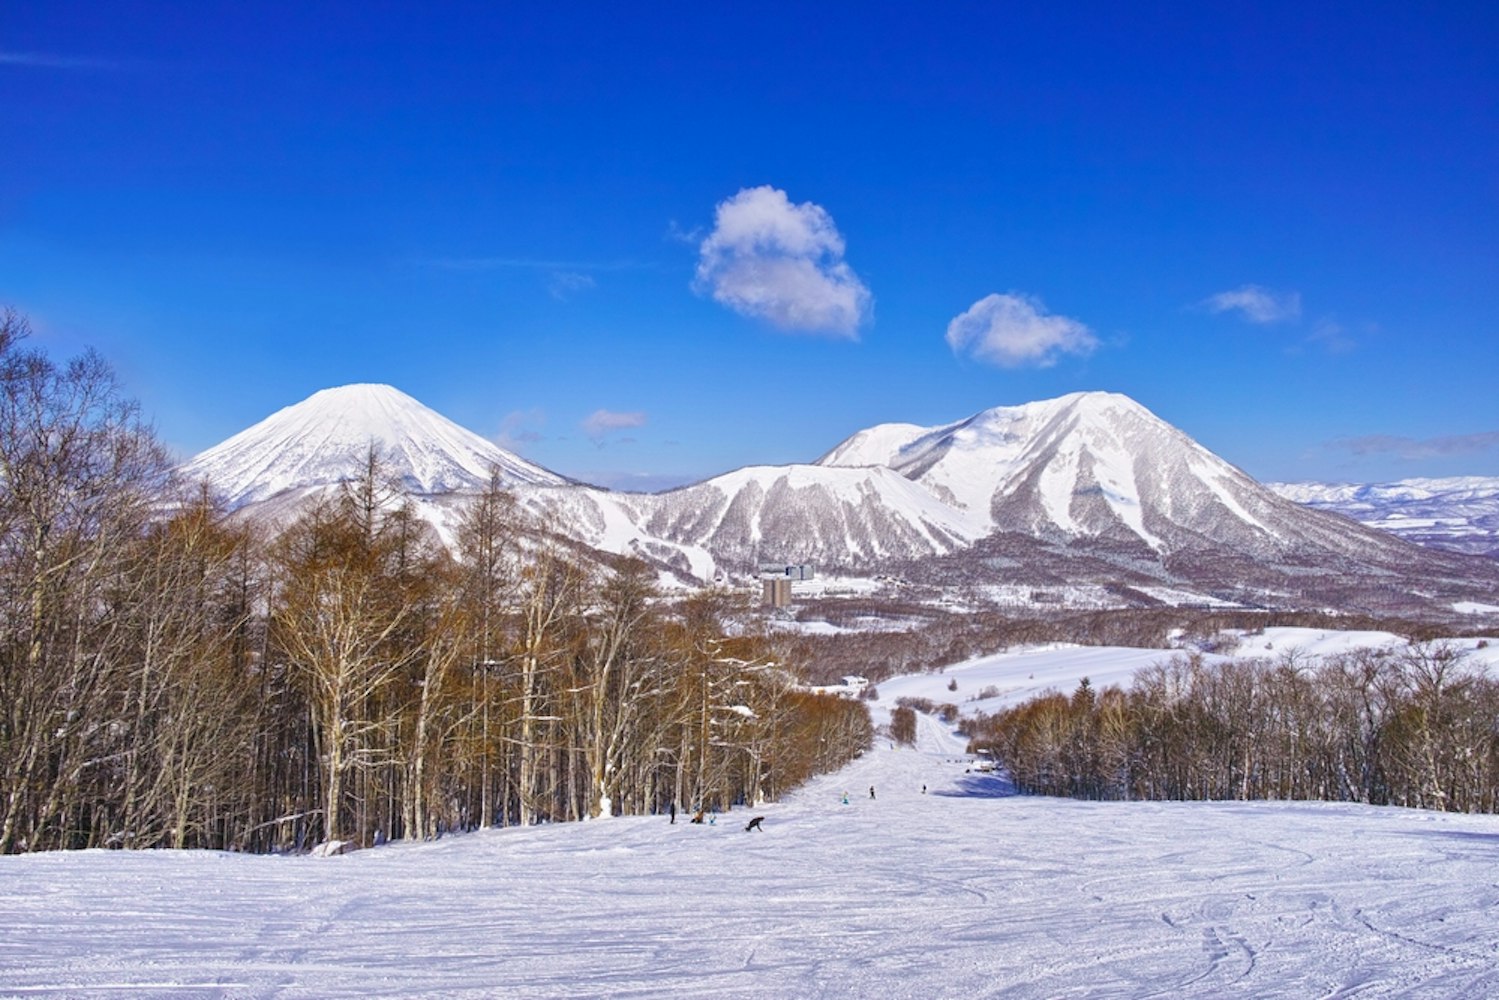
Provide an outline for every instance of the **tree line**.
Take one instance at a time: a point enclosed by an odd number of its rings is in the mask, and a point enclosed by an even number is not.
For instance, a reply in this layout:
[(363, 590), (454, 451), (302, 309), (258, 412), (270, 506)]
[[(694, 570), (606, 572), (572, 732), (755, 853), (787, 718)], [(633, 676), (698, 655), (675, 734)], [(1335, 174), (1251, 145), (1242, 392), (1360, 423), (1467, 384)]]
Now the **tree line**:
[[(1296, 627), (1330, 630), (1383, 630), (1420, 642), (1439, 636), (1477, 635), (1471, 623), (1459, 620), (1441, 623), (1424, 620), (1320, 611), (1180, 608), (1165, 606), (1080, 610), (1038, 605), (1028, 608), (984, 609), (982, 594), (968, 595), (962, 587), (945, 589), (923, 584), (889, 588), (872, 597), (811, 598), (798, 601), (800, 619), (852, 626), (839, 634), (802, 633), (794, 639), (796, 655), (817, 670), (812, 682), (831, 684), (852, 673), (877, 683), (889, 676), (939, 670), (951, 664), (1011, 648), (1061, 642), (1090, 646), (1166, 648), (1175, 640), (1189, 640), (1204, 648), (1215, 648), (1230, 631), (1250, 632), (1271, 627)], [(962, 611), (943, 609), (938, 599), (957, 594)], [(883, 620), (883, 627), (868, 627)]]
[(741, 597), (718, 590), (670, 600), (656, 590), (654, 572), (640, 561), (589, 558), (523, 515), (497, 476), (461, 508), (450, 539), (441, 542), (391, 480), (373, 446), (358, 479), (309, 504), (289, 523), (269, 532), (230, 516), (204, 486), (175, 482), (169, 457), (103, 360), (91, 353), (61, 366), (25, 344), (27, 322), (9, 311), (0, 317), (0, 852), (92, 847), (202, 847), (257, 851), (303, 848), (320, 841), (428, 837), (453, 829), (683, 810), (719, 809), (775, 797), (815, 773), (835, 768), (867, 746), (871, 729), (862, 704), (807, 692), (786, 649), (758, 631)]
[(1054, 692), (964, 725), (973, 747), (986, 749), (1005, 765), (1020, 792), (1094, 799), (1304, 799), (1382, 804), (1451, 811), (1495, 812), (1499, 804), (1499, 682), (1467, 663), (1466, 651), (1449, 642), (1428, 642), (1397, 649), (1364, 649), (1315, 661), (1291, 651), (1276, 658), (1208, 662), (1200, 655), (1181, 656), (1136, 673), (1128, 690), (1112, 687), (1097, 692), (1085, 678), (1070, 696)]

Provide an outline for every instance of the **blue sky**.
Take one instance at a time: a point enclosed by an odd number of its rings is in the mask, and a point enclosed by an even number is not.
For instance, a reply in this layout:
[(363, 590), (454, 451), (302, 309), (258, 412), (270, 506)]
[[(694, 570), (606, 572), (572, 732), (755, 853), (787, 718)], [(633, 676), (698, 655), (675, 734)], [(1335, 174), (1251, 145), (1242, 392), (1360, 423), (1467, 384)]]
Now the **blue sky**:
[(1260, 479), (1373, 481), (1421, 475), (1499, 474), (1499, 9), (1491, 4), (988, 4), (657, 5), (387, 4), (76, 4), (10, 4), (0, 15), (0, 302), (30, 317), (37, 343), (60, 358), (92, 345), (114, 364), (170, 446), (189, 455), (328, 385), (384, 381), (558, 472), (613, 485), (660, 487), (751, 464), (811, 461), (853, 431), (877, 422), (945, 423), (984, 409), (1094, 388), (1126, 393)]

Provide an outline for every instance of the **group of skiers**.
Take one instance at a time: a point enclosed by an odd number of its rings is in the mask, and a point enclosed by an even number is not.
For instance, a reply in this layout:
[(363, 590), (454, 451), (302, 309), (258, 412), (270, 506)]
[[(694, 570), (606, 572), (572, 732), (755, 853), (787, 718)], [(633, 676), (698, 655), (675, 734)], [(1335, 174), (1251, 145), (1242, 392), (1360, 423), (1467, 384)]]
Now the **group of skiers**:
[[(756, 831), (763, 832), (763, 816), (754, 816), (745, 827), (745, 832)], [(689, 822), (702, 825), (705, 821), (705, 810), (700, 808)], [(670, 823), (675, 824), (677, 811), (676, 802), (672, 801), (669, 807)], [(846, 790), (842, 795), (841, 801), (844, 806), (850, 804), (849, 794)], [(869, 796), (871, 800), (876, 799), (876, 789), (872, 784), (869, 788)], [(716, 814), (707, 817), (706, 821), (707, 825), (716, 825)], [(927, 793), (927, 787), (924, 783), (921, 788), (922, 795)]]

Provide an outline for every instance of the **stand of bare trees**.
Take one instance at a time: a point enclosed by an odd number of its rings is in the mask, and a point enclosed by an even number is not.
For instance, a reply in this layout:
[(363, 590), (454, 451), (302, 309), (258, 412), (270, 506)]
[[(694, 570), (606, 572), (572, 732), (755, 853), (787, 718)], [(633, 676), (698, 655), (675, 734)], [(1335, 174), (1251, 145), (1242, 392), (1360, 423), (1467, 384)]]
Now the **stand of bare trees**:
[(720, 591), (671, 600), (656, 591), (653, 572), (638, 561), (586, 559), (519, 513), (497, 477), (458, 514), (451, 545), (443, 545), (390, 482), (373, 447), (361, 475), (267, 538), (234, 521), (201, 488), (172, 482), (170, 463), (102, 361), (90, 354), (64, 367), (25, 347), (25, 320), (0, 315), (0, 852), (107, 846), (291, 850), (334, 839), (363, 844), (481, 826), (573, 820), (612, 814), (724, 809), (777, 796), (818, 771), (837, 767), (869, 744), (869, 715), (860, 703), (808, 693), (784, 647), (759, 633), (742, 599)]
[(1181, 657), (1138, 673), (1128, 691), (1112, 687), (1098, 693), (1085, 681), (1069, 696), (1053, 693), (967, 725), (974, 746), (989, 749), (1007, 768), (1021, 791), (1095, 799), (1317, 799), (1473, 812), (1499, 811), (1499, 681), (1465, 665), (1463, 653), (1450, 643), (1415, 643), (1399, 651), (1363, 650), (1313, 663), (1293, 653), (1274, 660), (1244, 660), (1210, 664), (1197, 657)]

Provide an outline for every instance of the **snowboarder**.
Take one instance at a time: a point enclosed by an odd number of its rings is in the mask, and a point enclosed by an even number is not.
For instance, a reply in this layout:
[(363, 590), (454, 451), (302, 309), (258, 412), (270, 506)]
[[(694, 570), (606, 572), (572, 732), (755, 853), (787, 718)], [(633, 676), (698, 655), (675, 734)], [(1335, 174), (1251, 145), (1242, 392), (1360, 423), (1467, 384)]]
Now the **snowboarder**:
[(670, 804), (670, 824), (674, 825), (676, 818), (676, 805), (674, 799)]
[(871, 785), (869, 790), (870, 798), (875, 800), (876, 796), (875, 793), (875, 789), (873, 785)]
[(756, 816), (751, 819), (745, 828), (745, 832), (756, 831), (763, 832), (762, 824), (764, 816)]
[(844, 792), (842, 798), (842, 805), (849, 805), (849, 797), (847, 792)]
[(923, 795), (927, 793), (927, 787), (924, 783), (921, 790)]

